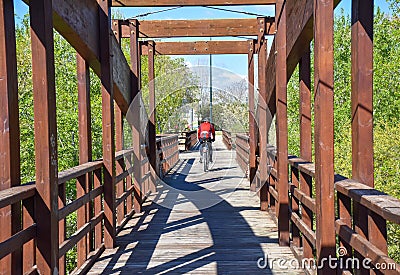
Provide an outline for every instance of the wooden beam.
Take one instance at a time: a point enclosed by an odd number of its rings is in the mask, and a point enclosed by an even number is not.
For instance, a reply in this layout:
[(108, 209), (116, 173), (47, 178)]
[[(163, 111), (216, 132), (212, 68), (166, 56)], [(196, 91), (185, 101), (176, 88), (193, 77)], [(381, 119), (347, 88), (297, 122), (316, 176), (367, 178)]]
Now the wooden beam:
[[(333, 55), (334, 5), (333, 0), (329, 1), (323, 0), (314, 0), (314, 65), (315, 123), (314, 127), (315, 137), (315, 156), (316, 212), (316, 238), (317, 236), (316, 251), (317, 261), (320, 266), (323, 260), (336, 256), (335, 216), (334, 193), (334, 121), (333, 114), (334, 104), (333, 87), (334, 81), (333, 70), (334, 72)], [(324, 274), (336, 274), (336, 270), (332, 269), (326, 264), (318, 271)]]
[(208, 0), (204, 1), (194, 0), (149, 0), (151, 1), (143, 0), (113, 0), (112, 5), (116, 7), (155, 7), (178, 6), (224, 6), (247, 5), (274, 5), (276, 1), (274, 0)]
[(38, 273), (43, 274), (57, 274), (59, 270), (59, 252), (58, 248), (59, 244), (58, 201), (58, 186), (57, 182), (58, 170), (57, 139), (55, 75), (54, 60), (53, 19), (52, 0), (37, 0), (31, 4), (30, 9), (31, 35), (33, 83), (34, 113), (35, 147), (35, 173), (37, 194), (35, 201), (35, 212), (40, 214), (36, 216), (37, 229), (36, 244), (36, 261)]
[[(79, 130), (79, 163), (84, 164), (92, 161), (92, 143), (91, 120), (90, 89), (90, 77), (89, 64), (77, 53), (77, 68), (78, 90), (78, 112), (79, 122), (78, 126)], [(78, 256), (77, 261), (78, 267), (82, 266), (86, 260), (89, 252), (91, 238), (85, 237), (77, 243), (77, 252)], [(78, 179), (76, 184), (77, 190), (77, 198), (80, 198), (89, 192), (91, 177), (88, 173), (82, 178)], [(77, 212), (77, 228), (80, 228), (88, 222), (90, 213), (89, 204), (85, 204), (85, 206), (80, 208)]]
[(266, 101), (266, 95), (267, 97), (265, 81), (266, 83), (266, 70), (267, 42), (265, 39), (261, 39), (258, 44), (259, 47), (258, 52), (258, 76), (259, 98), (259, 104), (258, 108), (259, 114), (259, 128), (260, 156), (259, 168), (260, 170), (260, 188), (259, 192), (260, 198), (260, 208), (262, 212), (268, 210), (268, 191), (267, 180), (268, 176), (267, 169), (267, 150), (266, 152), (267, 145), (268, 133), (267, 129), (268, 121), (268, 105)]
[[(299, 99), (300, 127), (300, 158), (301, 158), (308, 162), (312, 162), (312, 134), (311, 111), (311, 58), (310, 45), (307, 51), (300, 60), (299, 67), (299, 82), (300, 94)], [(300, 190), (307, 196), (312, 197), (312, 178), (304, 172), (300, 171)], [(309, 228), (313, 228), (313, 213), (311, 209), (307, 207), (302, 207), (302, 219)], [(309, 258), (313, 257), (313, 246), (307, 239), (303, 238), (303, 258)]]
[[(276, 43), (275, 38), (274, 39), (271, 46), (269, 55), (266, 64), (266, 73), (268, 77), (267, 76), (266, 85), (266, 91), (267, 95), (266, 97), (268, 102), (270, 102), (274, 96), (275, 99), (275, 85), (276, 81), (275, 68), (276, 58), (275, 41)], [(271, 109), (271, 116), (272, 118), (275, 114), (275, 108), (273, 113)], [(274, 105), (277, 103), (274, 101), (270, 103)]]
[[(197, 41), (193, 42), (155, 42), (155, 55), (197, 55), (220, 54), (248, 54), (248, 47), (249, 41)], [(141, 43), (141, 48), (142, 55), (147, 55), (147, 43)]]
[(359, 0), (353, 0), (352, 3), (352, 65), (352, 162), (352, 178), (371, 187), (374, 187), (373, 140), (373, 10), (374, 8), (373, 1), (363, 2)]
[[(115, 167), (115, 132), (114, 109), (114, 94), (112, 73), (115, 68), (112, 63), (111, 52), (112, 41), (116, 41), (118, 49), (119, 46), (113, 34), (111, 36), (109, 31), (100, 32), (99, 41), (101, 56), (100, 55), (101, 73), (102, 107), (102, 121), (103, 143), (102, 145), (104, 169), (103, 168), (104, 182), (104, 243), (106, 248), (113, 248), (115, 244), (116, 232), (115, 193), (115, 178), (116, 174)], [(110, 1), (97, 0), (100, 2), (99, 17), (99, 29), (110, 30)]]
[[(210, 37), (233, 36), (258, 36), (260, 33), (260, 29), (258, 23), (258, 19), (213, 19), (209, 20), (145, 20), (139, 22), (139, 38), (156, 38), (179, 37)], [(266, 35), (273, 35), (275, 32), (274, 21), (274, 17), (265, 18), (266, 23)], [(130, 30), (128, 25), (122, 26), (122, 38), (129, 38), (130, 34)]]
[[(0, 119), (3, 123), (0, 124), (0, 190), (4, 190), (20, 184), (20, 137), (19, 118), (17, 72), (14, 8), (13, 1), (8, 1), (0, 0), (0, 107)], [(21, 211), (20, 204), (13, 204), (0, 209), (0, 242), (3, 242), (21, 230)], [(22, 249), (20, 248), (15, 250), (11, 256), (7, 256), (0, 261), (0, 273), (5, 274), (11, 274), (11, 270), (16, 274), (22, 274)], [(28, 257), (33, 258), (33, 254)]]
[[(119, 106), (114, 104), (115, 122), (115, 136), (116, 152), (123, 150), (123, 114)], [(122, 21), (118, 20), (113, 22), (112, 27), (116, 39), (119, 45), (121, 44), (121, 25)], [(124, 204), (118, 204), (116, 211), (117, 224), (120, 224), (123, 220), (125, 216), (124, 209)], [(121, 175), (124, 171), (124, 158), (116, 162), (116, 175)], [(116, 189), (116, 197), (118, 197), (124, 193), (124, 186), (125, 184), (123, 179), (123, 182), (114, 182), (117, 184)], [(127, 75), (127, 80), (129, 83), (129, 75)]]
[(130, 32), (130, 52), (132, 72), (131, 75), (131, 80), (132, 104), (131, 104), (126, 117), (128, 121), (132, 126), (132, 144), (133, 150), (134, 186), (135, 189), (134, 194), (134, 199), (133, 204), (135, 212), (138, 213), (142, 212), (142, 202), (143, 198), (142, 189), (142, 184), (141, 180), (142, 176), (141, 161), (142, 161), (141, 152), (141, 146), (143, 142), (143, 138), (141, 128), (141, 114), (140, 107), (141, 109), (140, 78), (140, 69), (141, 65), (140, 60), (140, 52), (138, 39), (139, 33), (138, 20), (134, 20), (129, 24)]
[[(374, 188), (374, 162), (373, 139), (373, 23), (374, 1), (363, 2), (359, 0), (352, 0), (352, 33), (351, 45), (352, 61), (352, 92), (351, 96), (352, 116), (352, 177), (353, 179)], [(383, 252), (387, 253), (387, 238), (386, 221), (378, 215), (369, 212), (367, 208), (357, 203), (353, 203), (355, 232), (366, 238)], [(356, 253), (357, 258), (362, 258), (361, 254)]]
[[(284, 4), (284, 0), (278, 0), (276, 11), (281, 10), (280, 20), (277, 24), (276, 43), (275, 45), (277, 53), (276, 58), (276, 93), (277, 125), (276, 129), (277, 149), (277, 164), (278, 182), (277, 186), (278, 194), (278, 202), (277, 206), (278, 222), (279, 244), (289, 246), (289, 209), (288, 186), (288, 133), (287, 110), (287, 85), (286, 42), (286, 30), (287, 26), (286, 21), (286, 5)], [(280, 14), (276, 14), (276, 18), (278, 18)]]
[(154, 41), (148, 41), (148, 78), (149, 84), (148, 82), (149, 92), (149, 119), (148, 123), (149, 147), (149, 160), (152, 180), (151, 181), (152, 187), (151, 185), (151, 190), (155, 189), (156, 185), (157, 159), (156, 160), (157, 155), (156, 134), (156, 107), (155, 78), (155, 48)]
[(254, 89), (255, 91), (254, 84), (254, 75), (255, 67), (254, 69), (255, 63), (254, 61), (255, 57), (255, 48), (256, 40), (250, 40), (246, 42), (248, 50), (248, 88), (249, 120), (249, 171), (250, 187), (252, 191), (256, 191), (256, 185), (255, 179), (257, 167), (256, 160), (256, 151), (257, 143), (256, 136), (257, 136), (256, 129), (255, 98)]
[[(54, 27), (77, 51), (89, 64), (90, 66), (99, 77), (101, 76), (100, 55), (100, 50), (98, 40), (100, 33), (97, 22), (99, 22), (99, 6), (97, 2), (88, 0), (76, 1), (53, 0), (53, 21)], [(111, 51), (113, 56), (113, 84), (116, 89), (114, 89), (114, 96), (117, 103), (125, 114), (130, 104), (130, 87), (129, 82), (125, 76), (130, 74), (130, 68), (116, 40), (112, 39)], [(29, 6), (29, 0), (24, 0)]]

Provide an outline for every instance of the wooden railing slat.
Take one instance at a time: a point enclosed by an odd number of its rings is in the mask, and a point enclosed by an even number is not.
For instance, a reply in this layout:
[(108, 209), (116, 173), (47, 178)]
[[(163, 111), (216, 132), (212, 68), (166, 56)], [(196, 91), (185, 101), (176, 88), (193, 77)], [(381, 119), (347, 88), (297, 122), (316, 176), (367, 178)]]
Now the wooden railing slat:
[(353, 180), (349, 179), (343, 179), (335, 182), (335, 189), (339, 192), (347, 196), (356, 201), (362, 205), (373, 211), (382, 217), (386, 220), (399, 224), (400, 224), (400, 200), (363, 184)]
[(346, 242), (365, 258), (369, 258), (374, 265), (379, 263), (380, 265), (385, 264), (385, 266), (391, 266), (395, 267), (393, 270), (387, 269), (387, 274), (400, 274), (400, 265), (390, 258), (383, 252), (370, 242), (359, 234), (354, 231), (343, 222), (340, 220), (336, 220), (335, 225), (336, 234), (337, 234)]
[(299, 200), (302, 204), (302, 205), (307, 207), (309, 209), (314, 213), (315, 213), (316, 207), (315, 203), (315, 199), (308, 196), (294, 185), (292, 184), (289, 185), (289, 186), (293, 196)]
[(292, 213), (291, 215), (291, 219), (296, 225), (304, 235), (312, 244), (315, 248), (316, 244), (316, 235), (314, 231), (306, 225), (296, 213)]
[(99, 223), (103, 220), (104, 216), (104, 211), (103, 211), (93, 218), (87, 223), (77, 231), (67, 240), (62, 243), (59, 247), (59, 257), (61, 257), (64, 255), (81, 239), (91, 230)]
[(60, 221), (70, 214), (94, 199), (99, 196), (103, 193), (103, 186), (100, 186), (81, 197), (75, 200), (69, 204), (59, 210), (58, 215)]
[(7, 189), (0, 191), (0, 208), (2, 208), (13, 204), (28, 198), (33, 197), (36, 193), (36, 186), (33, 184), (27, 184), (25, 185), (17, 186)]
[(99, 160), (91, 162), (90, 162), (76, 166), (58, 173), (58, 184), (60, 185), (72, 179), (75, 179), (86, 174), (101, 168), (103, 164), (103, 160)]
[(1, 259), (16, 250), (23, 246), (25, 243), (35, 238), (36, 236), (36, 224), (33, 224), (27, 228), (15, 234), (10, 238), (0, 243), (0, 259)]

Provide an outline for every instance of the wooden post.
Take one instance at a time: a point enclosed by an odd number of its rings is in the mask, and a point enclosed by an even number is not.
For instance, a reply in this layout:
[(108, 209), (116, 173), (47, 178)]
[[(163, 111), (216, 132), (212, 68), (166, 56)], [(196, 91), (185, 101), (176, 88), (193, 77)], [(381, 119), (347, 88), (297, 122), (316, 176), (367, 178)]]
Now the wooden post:
[[(310, 162), (312, 161), (312, 146), (311, 111), (311, 75), (310, 48), (308, 47), (307, 51), (302, 57), (299, 64), (300, 98), (299, 106), (300, 110), (300, 158)], [(312, 198), (312, 178), (304, 172), (300, 172), (300, 190)], [(313, 214), (311, 210), (303, 205), (302, 208), (302, 219), (307, 226), (312, 229), (313, 225)], [(302, 237), (303, 251), (303, 258), (308, 259), (313, 257), (313, 249), (312, 245), (306, 237)]]
[[(333, 91), (333, 24), (334, 0), (314, 0), (314, 48), (315, 108), (315, 157), (316, 207), (316, 246), (318, 264), (321, 264), (321, 259), (328, 259), (329, 256), (335, 257), (336, 240), (335, 235), (334, 183), (334, 148)], [(330, 269), (328, 265), (324, 264), (323, 268), (319, 270), (319, 274), (336, 274), (336, 270)]]
[[(99, 249), (102, 247), (103, 243), (103, 236), (102, 231), (103, 233), (103, 227), (101, 223), (100, 223), (95, 226), (94, 233), (94, 249)], [(101, 186), (102, 182), (103, 174), (101, 169), (97, 169), (99, 170), (94, 171), (93, 185), (93, 189), (95, 189)], [(102, 210), (102, 200), (101, 196), (97, 196), (94, 200), (93, 207), (93, 212), (94, 216), (97, 216)]]
[[(36, 249), (35, 240), (31, 240), (23, 245), (23, 274), (27, 274), (31, 271), (33, 266), (36, 265)], [(35, 197), (31, 197), (30, 199), (24, 200), (22, 205), (23, 213), (23, 228), (27, 228), (35, 223)]]
[(249, 115), (249, 145), (250, 149), (249, 166), (249, 171), (250, 187), (251, 191), (256, 191), (256, 186), (255, 179), (257, 167), (256, 166), (256, 133), (255, 108), (254, 85), (254, 60), (255, 40), (249, 40), (248, 63), (248, 93)]
[(373, 188), (374, 182), (373, 137), (373, 14), (374, 6), (373, 1), (367, 1), (353, 0), (352, 3), (352, 67), (352, 178)]
[[(0, 190), (4, 190), (14, 186), (20, 185), (20, 138), (19, 119), (18, 98), (17, 75), (16, 50), (14, 12), (13, 1), (0, 0), (0, 107), (0, 144)], [(14, 234), (21, 230), (21, 211), (19, 203), (0, 209), (0, 242), (7, 240)], [(19, 249), (10, 256), (4, 257), (0, 262), (0, 274), (22, 274), (22, 249)]]
[[(268, 195), (267, 199), (269, 205), (268, 205), (270, 213), (275, 215), (276, 216), (277, 216), (276, 207), (275, 209), (276, 201), (274, 197), (269, 191), (270, 187), (276, 190), (276, 186), (277, 180), (274, 175), (273, 176), (270, 172), (267, 177), (268, 179), (267, 185)], [(271, 116), (269, 120), (267, 120), (267, 132), (268, 134), (270, 130), (272, 125), (272, 114), (275, 115), (276, 113), (276, 99), (275, 86), (274, 89), (270, 98), (268, 105), (268, 112), (269, 110)], [(276, 171), (276, 166), (277, 164), (275, 155), (269, 153), (267, 156), (268, 163), (269, 167), (269, 169), (275, 169)], [(268, 139), (266, 144), (270, 145)]]
[(148, 41), (148, 63), (149, 97), (149, 105), (150, 115), (148, 124), (149, 126), (149, 159), (152, 181), (151, 190), (155, 192), (156, 187), (157, 167), (156, 150), (157, 152), (156, 143), (156, 110), (155, 87), (155, 73), (154, 68), (155, 50), (154, 41)]
[[(291, 166), (291, 182), (293, 185), (290, 189), (292, 194), (290, 198), (291, 212), (289, 213), (289, 217), (290, 219), (292, 214), (296, 214), (299, 218), (300, 216), (300, 206), (299, 201), (293, 194), (295, 188), (298, 189), (300, 188), (300, 182), (299, 169), (293, 166)], [(296, 224), (293, 222), (289, 222), (291, 235), (290, 244), (291, 247), (300, 248), (301, 243), (300, 242), (301, 234), (300, 236), (300, 231)]]
[[(64, 183), (58, 186), (58, 209), (61, 209), (66, 206), (66, 184)], [(59, 220), (59, 233), (58, 231), (59, 239), (59, 245), (60, 245), (65, 241), (66, 237), (66, 218), (62, 218), (64, 219)], [(66, 259), (65, 255), (62, 255), (59, 259), (59, 270), (58, 275), (62, 275), (66, 274)], [(81, 177), (77, 180), (81, 182), (81, 187), (85, 183), (82, 179), (82, 177)], [(38, 215), (40, 215), (39, 212)]]
[(277, 133), (277, 168), (278, 184), (277, 182), (278, 200), (277, 208), (278, 218), (279, 245), (289, 245), (289, 209), (288, 205), (289, 201), (288, 196), (288, 142), (287, 107), (287, 76), (286, 53), (286, 6), (283, 0), (277, 1), (275, 18), (276, 18), (277, 31), (275, 40), (277, 44), (275, 48), (277, 52), (276, 61), (276, 89), (277, 125), (276, 129)]
[(131, 87), (132, 95), (132, 103), (131, 103), (128, 116), (131, 116), (132, 130), (132, 143), (134, 154), (133, 153), (134, 181), (135, 190), (134, 195), (134, 208), (137, 214), (142, 211), (142, 188), (141, 179), (142, 175), (141, 170), (141, 145), (143, 141), (141, 130), (141, 109), (140, 102), (141, 98), (140, 93), (140, 55), (138, 38), (139, 36), (139, 28), (137, 19), (130, 22), (130, 47), (131, 65), (132, 73), (131, 77), (132, 89)]
[[(118, 106), (114, 100), (115, 125), (115, 140), (116, 152), (120, 151), (124, 149), (123, 140), (124, 140), (123, 133), (123, 114), (119, 106)], [(121, 20), (116, 20), (118, 21), (114, 21), (112, 26), (114, 34), (119, 44), (121, 44), (122, 35), (121, 32)], [(125, 215), (124, 210), (125, 210), (124, 203), (122, 203), (117, 206), (116, 219), (117, 217), (117, 224), (120, 224), (124, 218)], [(116, 175), (123, 173), (125, 167), (124, 162), (124, 158), (123, 158), (116, 162)], [(116, 182), (116, 198), (122, 195), (124, 191), (124, 179), (120, 182)]]
[(104, 242), (106, 248), (113, 248), (115, 244), (116, 226), (115, 203), (115, 150), (114, 107), (114, 99), (112, 75), (112, 65), (110, 52), (112, 35), (111, 31), (110, 10), (111, 2), (110, 0), (104, 1), (100, 0), (99, 3), (101, 8), (99, 10), (99, 16), (100, 38), (99, 36), (100, 51), (102, 94), (102, 116), (103, 138), (103, 151), (104, 173), (103, 183), (104, 189), (104, 212), (105, 216), (104, 225)]
[[(91, 123), (90, 87), (90, 76), (89, 65), (84, 58), (77, 54), (77, 69), (78, 91), (78, 113), (79, 121), (78, 125), (79, 131), (79, 163), (82, 164), (92, 161), (92, 146)], [(86, 236), (77, 244), (78, 263), (77, 261), (78, 267), (84, 263), (90, 250), (90, 240), (93, 239)], [(80, 228), (86, 224), (89, 220), (91, 212), (87, 203), (85, 206), (80, 208), (77, 212), (77, 227)], [(82, 181), (77, 180), (77, 196), (78, 198), (88, 193), (91, 186), (91, 177), (88, 173)]]
[(267, 180), (268, 176), (267, 167), (267, 138), (268, 134), (267, 129), (267, 113), (268, 107), (267, 102), (266, 79), (267, 43), (264, 35), (266, 26), (265, 18), (258, 18), (260, 33), (258, 37), (258, 63), (259, 99), (259, 138), (260, 146), (259, 150), (260, 158), (259, 166), (260, 172), (260, 188), (259, 192), (260, 200), (260, 208), (262, 212), (268, 210), (268, 191)]
[(36, 215), (37, 230), (36, 249), (36, 261), (39, 274), (57, 274), (59, 270), (59, 246), (58, 201), (58, 167), (57, 144), (56, 105), (53, 30), (53, 12), (51, 0), (38, 0), (30, 3), (32, 51), (33, 89), (34, 103), (35, 156), (36, 180), (36, 212), (41, 214)]
[[(352, 41), (351, 45), (352, 49), (352, 175), (353, 179), (374, 188), (373, 129), (373, 23), (374, 1), (368, 1), (352, 0)], [(387, 242), (386, 221), (377, 215), (375, 215), (365, 207), (357, 203), (353, 204), (355, 232), (369, 239), (373, 244), (386, 253), (387, 251)], [(364, 269), (361, 273), (369, 273), (369, 271)], [(356, 257), (363, 258), (358, 252)]]

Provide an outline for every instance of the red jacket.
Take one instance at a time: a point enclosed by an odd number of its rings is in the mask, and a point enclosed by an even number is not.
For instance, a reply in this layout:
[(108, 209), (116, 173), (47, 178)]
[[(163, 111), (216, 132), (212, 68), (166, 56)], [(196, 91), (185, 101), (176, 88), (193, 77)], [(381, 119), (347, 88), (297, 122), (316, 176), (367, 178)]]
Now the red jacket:
[(209, 122), (204, 122), (202, 123), (201, 123), (198, 129), (198, 137), (199, 141), (202, 137), (203, 139), (203, 134), (207, 135), (206, 136), (206, 138), (211, 138), (213, 141), (215, 138), (215, 130), (214, 125)]

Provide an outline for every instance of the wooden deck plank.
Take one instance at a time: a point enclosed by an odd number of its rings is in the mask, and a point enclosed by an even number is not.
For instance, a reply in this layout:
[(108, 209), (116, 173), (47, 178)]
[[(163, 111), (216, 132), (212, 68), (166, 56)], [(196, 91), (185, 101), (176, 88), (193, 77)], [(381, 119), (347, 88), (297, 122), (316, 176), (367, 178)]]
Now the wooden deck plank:
[(215, 161), (209, 173), (203, 173), (197, 151), (182, 153), (180, 161), (171, 174), (164, 178), (165, 183), (158, 183), (157, 193), (150, 196), (150, 200), (143, 207), (143, 213), (135, 214), (118, 236), (116, 248), (106, 250), (88, 274), (132, 274), (137, 273), (160, 274), (180, 274), (184, 273), (197, 274), (302, 274), (301, 270), (290, 270), (276, 268), (259, 269), (257, 263), (258, 259), (267, 255), (269, 259), (281, 258), (290, 260), (295, 259), (289, 247), (280, 247), (278, 243), (278, 234), (276, 225), (266, 212), (259, 211), (259, 197), (249, 190), (249, 183), (235, 160), (235, 152), (226, 150), (220, 138), (215, 144)]

